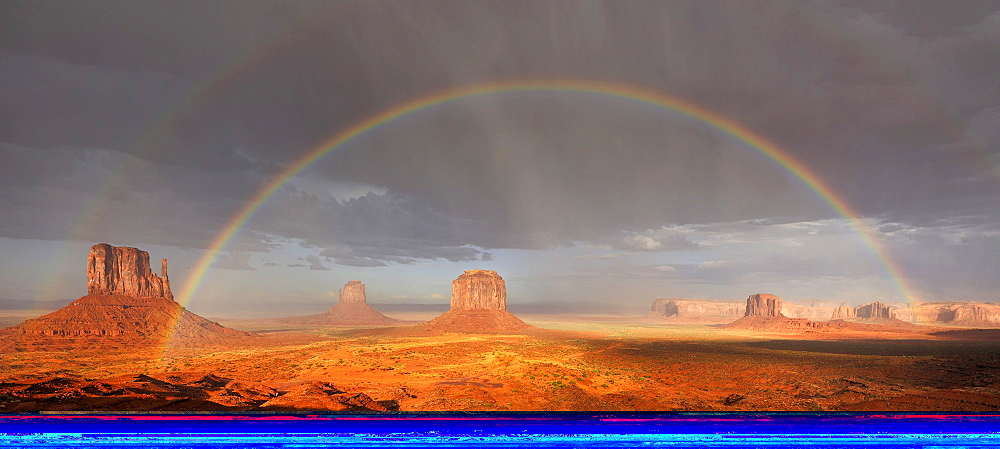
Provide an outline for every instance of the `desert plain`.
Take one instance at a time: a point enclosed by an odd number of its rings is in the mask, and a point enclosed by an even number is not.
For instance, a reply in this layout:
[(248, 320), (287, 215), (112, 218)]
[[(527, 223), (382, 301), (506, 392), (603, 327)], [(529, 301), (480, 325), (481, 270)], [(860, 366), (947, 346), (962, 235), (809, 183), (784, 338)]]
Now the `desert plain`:
[[(743, 302), (660, 298), (644, 316), (510, 313), (505, 280), (494, 270), (467, 270), (452, 282), (451, 306), (379, 311), (368, 305), (364, 283), (354, 279), (340, 289), (338, 303), (315, 315), (257, 319), (205, 318), (191, 312), (174, 300), (164, 258), (160, 276), (151, 272), (148, 253), (136, 248), (94, 244), (87, 259), (88, 294), (53, 312), (4, 313), (0, 335), (0, 413), (103, 411), (358, 412), (491, 411), (743, 411), (1000, 410), (1000, 329), (992, 328), (996, 305), (927, 303), (907, 310), (877, 302), (855, 307), (828, 308), (796, 305), (771, 294), (752, 294)], [(917, 324), (896, 318), (903, 315), (937, 319), (933, 324)], [(827, 315), (829, 320), (814, 320), (796, 315)]]
[[(296, 326), (265, 320), (219, 320), (226, 327), (256, 332), (256, 339), (231, 347), (119, 348), (44, 350), (0, 354), (0, 412), (119, 410), (182, 411), (322, 410), (337, 411), (534, 411), (623, 410), (685, 411), (778, 410), (825, 411), (848, 410), (997, 410), (1000, 406), (1000, 347), (997, 331), (923, 325), (904, 332), (872, 331), (829, 333), (764, 334), (725, 328), (717, 324), (673, 324), (611, 316), (521, 315), (522, 319), (536, 328), (512, 334), (445, 333), (437, 335), (393, 335), (394, 327)], [(395, 314), (416, 324), (433, 314), (409, 312)]]

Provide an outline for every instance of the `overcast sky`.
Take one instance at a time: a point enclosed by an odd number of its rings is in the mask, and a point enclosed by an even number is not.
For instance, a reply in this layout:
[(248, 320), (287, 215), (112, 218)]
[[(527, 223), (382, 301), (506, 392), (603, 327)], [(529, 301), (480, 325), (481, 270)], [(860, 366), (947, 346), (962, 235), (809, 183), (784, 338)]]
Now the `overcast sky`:
[(169, 259), (175, 292), (190, 279), (197, 259), (238, 211), (282, 170), (330, 136), (388, 108), (427, 94), (479, 83), (535, 79), (597, 81), (651, 90), (696, 104), (759, 133), (810, 169), (852, 208), (885, 251), (878, 255), (850, 222), (795, 176), (736, 138), (681, 114), (612, 96), (567, 92), (504, 92), (457, 100), (385, 124), (341, 146), (296, 176), (265, 202), (219, 256), (188, 307), (208, 314), (245, 309), (279, 314), (334, 302), (333, 293), (351, 278), (366, 282), (370, 302), (447, 302), (451, 280), (467, 269), (495, 269), (508, 281), (509, 303), (582, 302), (645, 308), (657, 296), (739, 300), (758, 292), (774, 293), (790, 301), (900, 302), (906, 299), (882, 259), (894, 260), (918, 300), (1000, 300), (1000, 2), (782, 2), (657, 1), (649, 2), (464, 1), (456, 2), (101, 1), (49, 2), (5, 0), (0, 7), (0, 300), (64, 300), (85, 294), (85, 253), (96, 242), (138, 247)]

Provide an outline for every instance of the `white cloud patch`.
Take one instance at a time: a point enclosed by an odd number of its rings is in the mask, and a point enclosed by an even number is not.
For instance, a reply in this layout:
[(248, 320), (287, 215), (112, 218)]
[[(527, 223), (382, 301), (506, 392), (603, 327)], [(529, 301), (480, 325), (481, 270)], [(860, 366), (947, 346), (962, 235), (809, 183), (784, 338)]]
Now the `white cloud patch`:
[(699, 244), (689, 240), (686, 234), (691, 234), (689, 229), (682, 227), (671, 227), (665, 226), (658, 229), (653, 229), (642, 232), (625, 232), (612, 246), (617, 249), (622, 249), (634, 251), (673, 251), (694, 250), (698, 249)]
[(236, 270), (257, 270), (249, 262), (251, 255), (249, 252), (239, 252), (237, 251), (219, 255), (215, 260), (212, 265), (213, 268), (229, 269)]

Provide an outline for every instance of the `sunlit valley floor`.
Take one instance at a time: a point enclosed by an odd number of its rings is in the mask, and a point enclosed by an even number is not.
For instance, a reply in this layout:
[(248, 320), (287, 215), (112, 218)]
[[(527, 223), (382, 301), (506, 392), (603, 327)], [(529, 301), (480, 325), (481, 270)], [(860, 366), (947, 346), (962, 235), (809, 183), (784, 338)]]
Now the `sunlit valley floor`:
[(921, 327), (911, 333), (759, 334), (702, 324), (673, 324), (612, 317), (522, 315), (522, 319), (538, 329), (512, 335), (451, 333), (425, 336), (393, 335), (392, 328), (309, 326), (292, 326), (267, 320), (219, 320), (224, 326), (261, 334), (257, 341), (234, 347), (138, 348), (26, 351), (0, 354), (0, 412), (27, 412), (43, 410), (248, 410), (415, 411), (468, 410), (498, 411), (623, 410), (1000, 410), (1000, 344), (991, 330), (980, 331)]

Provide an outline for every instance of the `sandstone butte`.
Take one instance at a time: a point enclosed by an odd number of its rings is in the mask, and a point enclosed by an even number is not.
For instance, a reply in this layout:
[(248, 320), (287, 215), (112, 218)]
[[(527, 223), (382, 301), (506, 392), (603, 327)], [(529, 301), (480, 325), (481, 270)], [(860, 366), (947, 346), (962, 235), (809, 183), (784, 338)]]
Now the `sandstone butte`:
[(746, 301), (745, 316), (727, 325), (725, 327), (768, 332), (801, 332), (820, 328), (824, 325), (803, 318), (788, 318), (782, 312), (783, 303), (782, 299), (774, 295), (757, 293), (749, 296)]
[(295, 317), (280, 319), (281, 322), (315, 325), (383, 325), (396, 323), (399, 321), (386, 316), (367, 305), (365, 286), (360, 280), (350, 280), (339, 292), (338, 302), (322, 314), (299, 317)]
[(150, 271), (148, 253), (132, 247), (114, 247), (103, 243), (92, 246), (87, 261), (88, 293), (65, 307), (43, 316), (0, 330), (0, 351), (36, 348), (70, 349), (75, 348), (125, 348), (136, 345), (160, 345), (169, 337), (172, 343), (181, 345), (228, 342), (234, 339), (249, 339), (253, 334), (227, 328), (190, 312), (174, 301), (169, 282), (166, 259), (162, 260), (160, 277)]
[(452, 282), (451, 306), (450, 310), (428, 322), (411, 327), (412, 331), (435, 334), (449, 332), (480, 333), (501, 333), (522, 331), (533, 328), (506, 310), (506, 288), (504, 280), (495, 271), (485, 270), (468, 270)]

